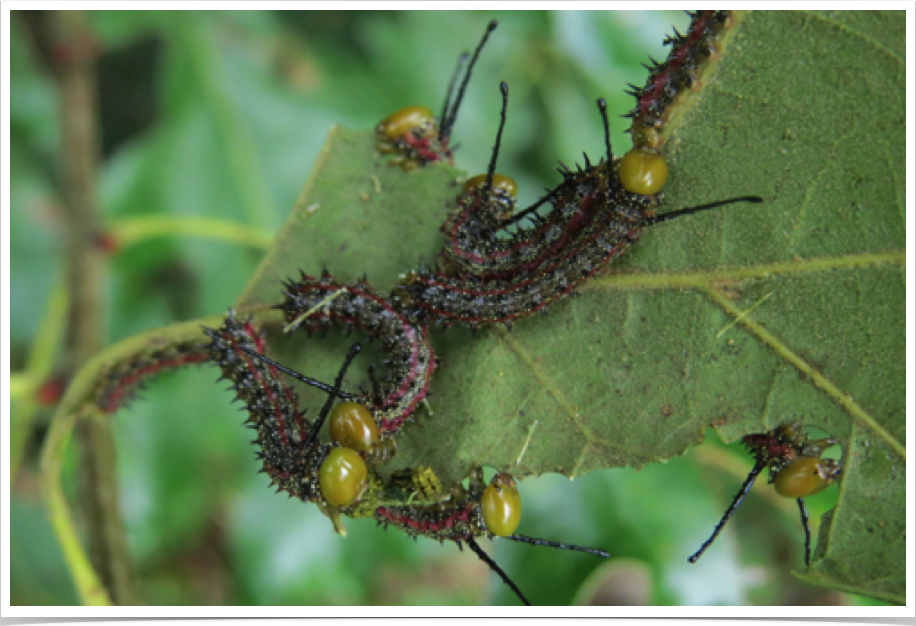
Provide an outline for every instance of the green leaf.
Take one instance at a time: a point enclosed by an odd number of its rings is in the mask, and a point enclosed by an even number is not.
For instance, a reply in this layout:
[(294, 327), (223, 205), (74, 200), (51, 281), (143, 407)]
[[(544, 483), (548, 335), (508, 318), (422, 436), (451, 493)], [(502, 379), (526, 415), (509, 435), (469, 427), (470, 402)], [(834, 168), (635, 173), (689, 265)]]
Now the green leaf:
[[(672, 174), (662, 211), (750, 193), (764, 196), (764, 205), (739, 205), (679, 220), (648, 231), (623, 261), (584, 287), (581, 296), (555, 305), (548, 318), (522, 320), (511, 332), (490, 328), (476, 337), (460, 329), (435, 336), (437, 355), (444, 361), (433, 382), (432, 415), (419, 415), (400, 439), (400, 451), (390, 468), (430, 464), (446, 482), (463, 478), (474, 463), (508, 470), (518, 476), (555, 471), (573, 478), (600, 467), (638, 467), (677, 456), (702, 440), (705, 425), (714, 424), (727, 442), (798, 418), (841, 439), (845, 469), (837, 506), (823, 525), (814, 563), (804, 576), (813, 582), (897, 602), (903, 602), (905, 450), (903, 327), (904, 317), (904, 155), (903, 14), (761, 13), (742, 15), (723, 43), (713, 71), (683, 103), (665, 131)], [(366, 272), (376, 288), (386, 289), (420, 258), (432, 262), (441, 243), (438, 227), (455, 191), (453, 170), (443, 167), (408, 173), (389, 167), (374, 153), (372, 134), (335, 129), (277, 242), (238, 303), (240, 307), (279, 302), (279, 279), (328, 267), (339, 279), (352, 280)], [(343, 358), (343, 344), (273, 336), (274, 356), (310, 375), (329, 379)]]

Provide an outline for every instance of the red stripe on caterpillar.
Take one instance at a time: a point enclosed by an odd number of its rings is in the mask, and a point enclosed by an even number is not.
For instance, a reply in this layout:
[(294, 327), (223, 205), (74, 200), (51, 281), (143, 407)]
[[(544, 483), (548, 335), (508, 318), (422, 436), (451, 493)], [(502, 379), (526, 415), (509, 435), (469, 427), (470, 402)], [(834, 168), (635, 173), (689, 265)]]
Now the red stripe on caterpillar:
[(637, 104), (626, 116), (633, 118), (632, 135), (637, 145), (656, 147), (659, 139), (658, 132), (664, 124), (665, 117), (671, 105), (681, 92), (694, 86), (698, 81), (703, 63), (716, 52), (718, 38), (731, 25), (731, 11), (699, 11), (691, 14), (691, 22), (685, 35), (675, 31), (674, 36), (667, 37), (663, 44), (673, 46), (665, 61), (661, 63), (651, 60), (651, 66), (646, 66), (650, 73), (644, 87), (640, 88), (630, 85), (631, 90), (627, 92), (636, 98)]
[(104, 413), (111, 414), (128, 403), (142, 386), (161, 373), (189, 365), (202, 363), (208, 359), (206, 342), (202, 339), (170, 345), (165, 348), (137, 354), (108, 366), (100, 376), (101, 383), (94, 395), (94, 402)]
[(514, 182), (506, 176), (495, 175), (493, 188), (486, 199), (483, 177), (475, 177), (467, 182), (464, 193), (458, 198), (456, 207), (450, 212), (443, 227), (447, 238), (441, 254), (445, 266), (450, 274), (467, 273), (482, 278), (508, 278), (516, 274), (534, 270), (548, 258), (557, 255), (566, 244), (567, 240), (581, 228), (582, 221), (587, 218), (592, 197), (583, 197), (577, 202), (556, 196), (576, 193), (576, 188), (563, 184), (548, 195), (544, 202), (551, 202), (552, 208), (544, 218), (538, 218), (534, 228), (520, 229), (508, 238), (498, 237), (505, 221), (510, 220), (515, 206), (514, 197), (503, 190)]
[(237, 395), (245, 404), (249, 415), (247, 422), (256, 432), (256, 438), (253, 442), (260, 450), (256, 455), (263, 463), (262, 471), (272, 478), (271, 484), (297, 498), (314, 501), (319, 499), (318, 472), (321, 463), (328, 452), (329, 446), (305, 446), (312, 424), (299, 409), (297, 393), (280, 379), (276, 369), (243, 350), (243, 345), (262, 355), (265, 348), (264, 338), (254, 327), (251, 321), (239, 322), (231, 310), (219, 330), (205, 328), (204, 332), (210, 337), (209, 356), (223, 371), (223, 378), (230, 380)]
[[(482, 198), (484, 191), (477, 176), (467, 183), (479, 185), (469, 189), (458, 199), (458, 205), (449, 216), (444, 227), (447, 237), (442, 253), (447, 273), (452, 275), (469, 274), (481, 279), (509, 279), (520, 274), (529, 274), (551, 260), (563, 255), (600, 211), (599, 205), (603, 200), (590, 179), (604, 175), (598, 166), (576, 174), (563, 169), (564, 181), (534, 206), (526, 209), (535, 222), (534, 228), (519, 228), (508, 237), (499, 237), (498, 233), (506, 223), (518, 223), (510, 218), (492, 229), (479, 214), (492, 212), (487, 206), (501, 202), (500, 195), (494, 197), (495, 187), (489, 203)], [(530, 211), (540, 205), (551, 207), (543, 217)], [(651, 206), (653, 202), (634, 196), (629, 201), (640, 205)]]
[(458, 322), (474, 326), (486, 323), (507, 323), (543, 309), (552, 302), (569, 293), (611, 259), (621, 255), (651, 221), (654, 197), (627, 192), (614, 169), (603, 162), (575, 173), (569, 172), (563, 184), (568, 190), (556, 194), (551, 213), (576, 214), (575, 225), (562, 232), (553, 245), (546, 247), (552, 254), (543, 257), (534, 268), (520, 262), (483, 278), (463, 273), (453, 275), (421, 269), (404, 276), (402, 288), (408, 297), (398, 296), (413, 308), (418, 319), (429, 319), (446, 326)]
[[(487, 279), (501, 278), (508, 279), (517, 274), (534, 270), (548, 258), (555, 256), (561, 251), (567, 239), (575, 234), (588, 214), (592, 196), (576, 197), (577, 190), (564, 173), (564, 183), (522, 213), (536, 220), (534, 229), (517, 229), (509, 238), (500, 238), (497, 233), (509, 224), (519, 224), (513, 217), (516, 205), (517, 185), (511, 178), (495, 173), (496, 165), (503, 131), (505, 127), (509, 88), (504, 81), (500, 87), (502, 98), (501, 118), (487, 173), (474, 177), (467, 181), (454, 209), (450, 212), (442, 229), (447, 238), (441, 254), (448, 272), (454, 275), (468, 274)], [(546, 202), (551, 202), (551, 210), (545, 218), (539, 218), (535, 211)], [(573, 195), (558, 199), (557, 195)]]
[[(261, 354), (263, 342), (250, 323), (239, 324), (232, 312), (219, 330), (203, 329), (212, 339), (211, 354), (246, 404), (252, 424), (259, 433), (254, 443), (262, 449), (258, 454), (264, 464), (263, 471), (272, 476), (272, 484), (300, 499), (315, 501), (340, 532), (344, 532), (339, 516), (359, 517), (372, 516), (381, 524), (394, 526), (415, 537), (421, 535), (441, 541), (448, 540), (467, 545), (508, 584), (525, 604), (529, 602), (508, 576), (476, 543), (476, 536), (502, 536), (515, 541), (608, 556), (606, 552), (514, 534), (521, 516), (521, 502), (514, 480), (506, 474), (497, 474), (486, 489), (482, 488), (482, 473), (478, 468), (472, 474), (468, 490), (457, 485), (450, 497), (437, 502), (410, 504), (414, 498), (437, 497), (440, 489), (438, 478), (427, 467), (395, 473), (387, 485), (367, 466), (356, 451), (335, 443), (318, 444), (317, 434), (333, 403), (340, 394), (343, 376), (359, 345), (352, 348), (332, 387), (326, 389), (329, 397), (314, 423), (303, 419), (296, 405), (297, 397), (277, 377), (277, 369), (292, 373)], [(287, 437), (279, 435), (284, 425), (292, 424), (295, 430)]]
[[(416, 410), (417, 406), (427, 395), (430, 378), (437, 365), (426, 326), (413, 324), (405, 313), (390, 300), (374, 291), (366, 281), (360, 281), (352, 285), (343, 284), (326, 273), (319, 278), (302, 275), (298, 282), (289, 281), (285, 283), (285, 301), (277, 307), (284, 311), (286, 320), (296, 327), (303, 326), (310, 332), (326, 324), (357, 327), (366, 334), (379, 339), (388, 357), (386, 374), (378, 380), (373, 380), (373, 393), (353, 397), (356, 401), (370, 409), (381, 433), (386, 438), (395, 435)], [(301, 318), (304, 314), (311, 311), (311, 315)]]
[(320, 444), (318, 437), (321, 427), (330, 414), (334, 403), (342, 393), (341, 386), (348, 367), (360, 350), (359, 344), (352, 346), (332, 387), (318, 383), (328, 394), (328, 398), (315, 420), (307, 420), (299, 409), (297, 394), (278, 377), (278, 369), (287, 369), (263, 356), (264, 340), (250, 322), (239, 323), (231, 310), (220, 330), (203, 329), (211, 339), (210, 351), (212, 360), (218, 364), (225, 378), (230, 379), (238, 396), (246, 405), (250, 426), (256, 430), (257, 436), (253, 443), (260, 449), (255, 455), (264, 463), (261, 471), (271, 476), (271, 485), (278, 485), (278, 491), (285, 491), (292, 497), (315, 502), (340, 530), (339, 519), (341, 515), (360, 517), (368, 516), (375, 507), (380, 480), (357, 452), (336, 442)]
[[(543, 198), (517, 216), (513, 216), (517, 186), (511, 179), (495, 172), (508, 104), (508, 85), (502, 81), (500, 88), (502, 99), (501, 118), (487, 173), (470, 179), (445, 223), (446, 240), (442, 254), (448, 274), (460, 277), (467, 274), (486, 281), (500, 280), (505, 284), (514, 279), (541, 271), (542, 267), (567, 255), (571, 246), (575, 246), (592, 223), (609, 206), (637, 206), (648, 209), (655, 205), (653, 195), (659, 193), (668, 171), (662, 157), (634, 151), (614, 162), (609, 140), (606, 107), (603, 99), (598, 102), (604, 123), (607, 148), (606, 160), (593, 167), (586, 156), (586, 168), (575, 173), (561, 166), (562, 183)], [(534, 228), (523, 228), (519, 225), (526, 218), (534, 221)], [(543, 218), (536, 213), (543, 204), (550, 208)], [(517, 226), (513, 233), (505, 229), (511, 225)], [(647, 181), (646, 171), (655, 177)], [(501, 229), (508, 237), (499, 237)]]
[[(436, 502), (411, 504), (414, 498), (438, 497), (440, 488), (438, 479), (429, 468), (396, 472), (387, 485), (367, 466), (356, 451), (335, 443), (319, 444), (317, 434), (333, 403), (340, 394), (343, 377), (359, 346), (352, 347), (332, 387), (327, 387), (328, 399), (314, 423), (304, 420), (297, 406), (297, 396), (277, 378), (277, 370), (301, 376), (262, 356), (263, 341), (250, 322), (240, 324), (231, 311), (220, 330), (203, 329), (212, 340), (210, 348), (212, 358), (232, 382), (240, 398), (245, 401), (252, 425), (259, 433), (254, 443), (262, 449), (257, 455), (264, 463), (263, 469), (282, 490), (301, 499), (314, 501), (331, 518), (339, 532), (344, 532), (339, 516), (360, 517), (373, 516), (379, 524), (392, 525), (415, 537), (421, 535), (442, 541), (448, 540), (467, 545), (528, 604), (527, 599), (501, 568), (477, 545), (475, 537), (502, 536), (515, 541), (608, 556), (604, 551), (553, 542), (515, 534), (521, 515), (521, 502), (514, 480), (506, 474), (497, 474), (486, 489), (482, 488), (482, 473), (478, 468), (472, 474), (468, 490), (457, 485), (450, 497)], [(280, 433), (290, 424), (293, 428), (286, 437)]]
[[(500, 86), (503, 98), (501, 121), (486, 177), (473, 179), (446, 224), (448, 236), (443, 255), (448, 263), (446, 272), (434, 272), (423, 269), (405, 274), (393, 295), (411, 311), (413, 319), (435, 321), (445, 327), (458, 321), (474, 327), (487, 323), (507, 323), (541, 310), (570, 292), (609, 261), (623, 253), (648, 225), (736, 201), (761, 202), (758, 197), (743, 197), (655, 216), (654, 206), (667, 177), (667, 162), (659, 153), (638, 147), (615, 161), (611, 147), (606, 101), (597, 100), (604, 124), (606, 158), (593, 167), (586, 156), (586, 167), (575, 172), (561, 168), (565, 180), (543, 200), (551, 206), (546, 218), (535, 218), (536, 228), (513, 233), (500, 243), (492, 226), (506, 201), (499, 187), (514, 189), (496, 178), (495, 169), (507, 105), (508, 87), (504, 82)], [(539, 202), (502, 225), (517, 223), (525, 217), (534, 217)]]

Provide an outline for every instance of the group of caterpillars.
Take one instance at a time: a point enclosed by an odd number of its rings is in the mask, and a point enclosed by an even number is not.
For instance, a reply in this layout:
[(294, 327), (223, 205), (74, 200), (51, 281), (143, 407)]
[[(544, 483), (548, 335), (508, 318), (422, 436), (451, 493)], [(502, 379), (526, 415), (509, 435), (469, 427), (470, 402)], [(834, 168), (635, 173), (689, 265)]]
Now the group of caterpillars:
[[(729, 12), (695, 12), (688, 31), (665, 40), (673, 48), (664, 63), (653, 63), (645, 88), (632, 91), (638, 103), (631, 113), (635, 148), (616, 160), (611, 148), (605, 100), (597, 100), (604, 125), (606, 154), (599, 162), (572, 170), (561, 167), (562, 181), (533, 206), (517, 212), (515, 181), (495, 172), (508, 101), (508, 85), (501, 83), (502, 111), (493, 154), (486, 173), (467, 180), (445, 222), (441, 269), (418, 268), (404, 273), (391, 293), (379, 293), (364, 281), (344, 284), (326, 272), (315, 278), (304, 274), (284, 284), (282, 304), (288, 332), (311, 331), (330, 325), (356, 329), (380, 342), (387, 359), (383, 374), (369, 368), (371, 389), (356, 394), (341, 389), (345, 374), (361, 347), (353, 345), (332, 385), (311, 379), (268, 358), (262, 332), (249, 321), (239, 320), (231, 311), (219, 329), (204, 329), (211, 340), (209, 354), (246, 405), (263, 469), (279, 489), (299, 499), (316, 503), (341, 532), (341, 516), (369, 517), (410, 534), (467, 545), (528, 605), (528, 600), (502, 569), (478, 546), (477, 537), (496, 537), (607, 556), (603, 551), (517, 535), (522, 505), (514, 479), (500, 472), (487, 485), (479, 468), (472, 473), (468, 487), (457, 485), (444, 492), (430, 468), (407, 469), (385, 479), (373, 468), (396, 452), (395, 439), (425, 397), (437, 362), (430, 339), (430, 326), (507, 324), (541, 310), (569, 293), (635, 242), (645, 227), (731, 202), (761, 202), (759, 197), (745, 197), (656, 215), (668, 167), (657, 146), (666, 111), (680, 92), (692, 86), (731, 19)], [(803, 498), (827, 487), (839, 477), (839, 464), (820, 455), (836, 440), (809, 441), (799, 423), (743, 439), (756, 458), (753, 471), (708, 541), (689, 560), (694, 563), (716, 537), (762, 470), (768, 467), (778, 493), (798, 500), (805, 532), (806, 563), (810, 554), (810, 535)], [(473, 56), (462, 54), (438, 119), (425, 107), (408, 107), (378, 123), (378, 150), (406, 171), (452, 160), (451, 133), (475, 63), (495, 24), (491, 21)], [(327, 392), (327, 400), (315, 419), (306, 419), (297, 395), (281, 374)], [(329, 422), (330, 442), (318, 440), (324, 421)]]

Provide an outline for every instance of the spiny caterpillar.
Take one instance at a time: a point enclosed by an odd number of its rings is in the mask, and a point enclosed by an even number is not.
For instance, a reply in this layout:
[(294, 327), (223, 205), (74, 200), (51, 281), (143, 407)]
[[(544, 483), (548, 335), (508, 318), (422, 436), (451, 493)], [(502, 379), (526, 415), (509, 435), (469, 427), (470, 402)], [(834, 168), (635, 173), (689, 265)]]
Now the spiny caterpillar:
[[(547, 259), (556, 256), (583, 225), (589, 208), (569, 201), (570, 176), (567, 168), (563, 168), (564, 181), (535, 204), (513, 217), (518, 187), (510, 177), (495, 173), (496, 160), (505, 123), (508, 86), (502, 82), (503, 108), (492, 157), (487, 173), (471, 178), (443, 227), (447, 240), (441, 254), (447, 274), (470, 274), (480, 278), (508, 278), (519, 273), (533, 271)], [(645, 88), (631, 91), (637, 100), (637, 107), (625, 116), (634, 118), (634, 149), (623, 156), (614, 166), (625, 191), (638, 196), (655, 196), (664, 186), (667, 176), (667, 162), (656, 150), (663, 117), (679, 92), (697, 83), (703, 66), (701, 62), (715, 52), (716, 38), (731, 21), (729, 12), (705, 12), (693, 13), (687, 36), (676, 33), (664, 42), (675, 47), (664, 64), (653, 62)], [(497, 233), (511, 226), (517, 227), (510, 237), (498, 237)], [(650, 123), (654, 133), (650, 139), (638, 128)], [(545, 216), (538, 215), (537, 209), (549, 202), (552, 206)], [(535, 225), (531, 228), (521, 228), (522, 219), (531, 219)], [(605, 116), (603, 101), (598, 102)], [(612, 154), (608, 141), (607, 154)]]
[[(533, 206), (524, 211), (522, 215), (535, 221), (535, 227), (528, 229), (519, 229), (508, 237), (498, 237), (499, 232), (519, 222), (523, 217), (513, 217), (516, 208), (517, 185), (510, 177), (495, 173), (502, 135), (505, 125), (509, 86), (504, 82), (499, 85), (503, 100), (500, 122), (491, 160), (486, 173), (468, 180), (442, 228), (447, 238), (441, 254), (447, 275), (469, 275), (481, 280), (494, 279), (506, 280), (520, 274), (533, 271), (548, 259), (556, 257), (581, 230), (588, 217), (588, 210), (595, 201), (594, 196), (581, 195), (572, 180), (564, 179), (562, 184)], [(535, 211), (548, 201), (552, 206), (548, 215), (542, 218)]]
[(210, 357), (223, 372), (222, 378), (228, 379), (248, 412), (247, 425), (257, 433), (252, 443), (259, 449), (255, 456), (263, 463), (261, 471), (271, 477), (271, 485), (297, 499), (344, 508), (355, 504), (374, 483), (363, 460), (351, 450), (341, 447), (337, 443), (323, 444), (318, 443), (318, 432), (339, 392), (346, 371), (359, 349), (358, 343), (347, 357), (333, 387), (328, 387), (328, 400), (314, 421), (307, 419), (299, 407), (299, 395), (281, 380), (275, 366), (261, 358), (265, 349), (264, 338), (251, 321), (239, 322), (232, 310), (219, 330), (202, 329), (211, 338)]
[(379, 339), (383, 350), (388, 356), (385, 373), (377, 379), (374, 368), (370, 368), (371, 393), (345, 396), (367, 408), (371, 412), (383, 440), (391, 439), (411, 416), (427, 394), (430, 378), (437, 365), (426, 327), (413, 324), (400, 309), (387, 296), (375, 292), (365, 279), (350, 285), (339, 282), (325, 271), (321, 277), (312, 277), (302, 274), (298, 281), (287, 281), (284, 285), (284, 302), (276, 307), (283, 311), (291, 331), (303, 326), (309, 333), (330, 323), (346, 329), (354, 327), (371, 337)]
[(583, 552), (606, 558), (610, 555), (603, 550), (566, 544), (520, 535), (515, 532), (521, 520), (521, 500), (515, 481), (509, 474), (497, 473), (485, 488), (482, 473), (479, 468), (472, 472), (467, 489), (460, 486), (455, 488), (447, 499), (433, 504), (421, 505), (412, 504), (381, 506), (376, 509), (374, 516), (379, 525), (397, 527), (410, 536), (422, 536), (443, 542), (454, 541), (460, 549), (464, 543), (507, 584), (525, 605), (531, 604), (514, 582), (482, 549), (476, 541), (479, 537), (508, 539), (514, 541), (560, 549)]
[(206, 341), (202, 339), (191, 339), (163, 347), (141, 352), (111, 364), (102, 370), (99, 377), (100, 383), (94, 394), (94, 402), (103, 413), (114, 413), (132, 399), (145, 383), (166, 371), (186, 366), (205, 362), (208, 358)]
[(826, 449), (839, 444), (837, 439), (830, 437), (811, 441), (800, 422), (793, 422), (762, 434), (749, 435), (743, 438), (743, 442), (755, 459), (755, 463), (742, 486), (709, 538), (688, 560), (694, 564), (712, 544), (752, 487), (760, 473), (769, 466), (769, 482), (780, 496), (796, 499), (805, 535), (804, 549), (806, 566), (811, 562), (811, 534), (807, 511), (803, 499), (824, 490), (836, 481), (841, 472), (841, 466), (835, 459), (820, 458)]
[(636, 98), (636, 106), (624, 116), (634, 119), (630, 131), (636, 145), (642, 147), (657, 148), (660, 140), (660, 132), (667, 119), (667, 115), (678, 96), (701, 82), (701, 75), (707, 60), (716, 53), (720, 36), (731, 27), (733, 20), (732, 11), (699, 11), (687, 13), (692, 17), (685, 35), (675, 30), (674, 35), (667, 38), (663, 43), (672, 47), (664, 62), (659, 63), (650, 57), (651, 65), (646, 65), (649, 75), (643, 88), (639, 88), (631, 84), (628, 93)]
[[(586, 166), (575, 171), (562, 167), (563, 182), (538, 203), (504, 222), (502, 226), (517, 224), (523, 217), (534, 220), (534, 228), (512, 232), (508, 238), (499, 238), (492, 228), (495, 216), (504, 215), (515, 183), (496, 178), (495, 167), (507, 104), (508, 88), (504, 82), (500, 86), (503, 97), (501, 120), (491, 161), (484, 179), (472, 179), (446, 223), (447, 240), (442, 254), (447, 270), (439, 271), (421, 267), (404, 275), (393, 294), (416, 323), (433, 322), (443, 327), (459, 323), (475, 328), (486, 323), (509, 323), (541, 310), (569, 293), (614, 258), (623, 254), (647, 226), (733, 202), (761, 202), (759, 197), (743, 197), (656, 215), (657, 196), (667, 177), (667, 166), (661, 155), (637, 148), (615, 161), (611, 147), (606, 103), (602, 98), (597, 101), (604, 125), (606, 157), (593, 166), (586, 157)], [(540, 217), (533, 211), (543, 204), (550, 207), (546, 217)]]
[[(378, 380), (371, 369), (372, 393), (353, 394), (340, 389), (348, 358), (334, 386), (310, 379), (266, 357), (254, 330), (229, 319), (220, 331), (211, 331), (214, 357), (249, 407), (266, 471), (290, 495), (316, 502), (340, 530), (339, 516), (372, 516), (381, 524), (396, 527), (411, 535), (468, 545), (527, 603), (522, 593), (476, 543), (477, 536), (503, 536), (518, 541), (601, 554), (607, 553), (515, 535), (521, 504), (513, 478), (500, 473), (486, 489), (479, 473), (473, 474), (469, 488), (454, 487), (448, 497), (441, 497), (441, 486), (427, 467), (385, 480), (371, 466), (386, 454), (379, 452), (400, 430), (427, 393), (436, 362), (428, 335), (428, 325), (508, 323), (541, 310), (570, 292), (614, 258), (624, 253), (647, 226), (736, 201), (760, 202), (761, 198), (747, 197), (655, 215), (667, 174), (667, 162), (657, 150), (656, 136), (634, 134), (634, 149), (617, 159), (612, 152), (605, 100), (597, 100), (604, 127), (605, 157), (574, 170), (561, 165), (562, 182), (532, 206), (514, 215), (517, 187), (511, 179), (495, 172), (508, 101), (508, 86), (500, 84), (503, 101), (499, 128), (487, 174), (469, 180), (445, 224), (444, 272), (421, 268), (407, 273), (389, 295), (376, 292), (364, 281), (345, 285), (328, 274), (285, 282), (282, 309), (290, 331), (304, 326), (309, 332), (327, 324), (357, 328), (380, 341), (389, 358), (387, 373)], [(427, 109), (413, 107), (398, 112), (377, 126), (378, 150), (396, 155), (392, 162), (406, 169), (450, 159), (449, 137), (476, 60), (496, 22), (492, 22), (475, 51), (453, 103), (452, 95), (468, 56), (463, 56), (449, 86), (439, 123)], [(685, 40), (675, 44), (666, 66), (650, 76), (651, 90), (637, 94), (639, 125), (651, 121), (655, 133), (662, 127), (664, 113), (679, 91), (693, 83), (704, 50), (713, 51), (713, 44), (692, 33), (716, 36), (727, 19), (703, 12)], [(281, 372), (328, 392), (328, 400), (315, 422), (306, 421), (297, 408), (298, 400), (278, 378)], [(329, 417), (332, 443), (318, 443), (318, 427)], [(535, 223), (531, 229), (520, 227), (525, 219)], [(331, 410), (338, 398), (347, 400)]]

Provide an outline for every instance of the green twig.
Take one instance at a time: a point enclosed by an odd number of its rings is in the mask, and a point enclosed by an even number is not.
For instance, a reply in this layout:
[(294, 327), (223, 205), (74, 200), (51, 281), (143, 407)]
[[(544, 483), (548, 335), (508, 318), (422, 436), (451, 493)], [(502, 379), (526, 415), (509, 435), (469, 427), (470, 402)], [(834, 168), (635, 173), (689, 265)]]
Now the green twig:
[(14, 400), (20, 398), (30, 395), (38, 385), (38, 379), (28, 373), (10, 374), (9, 387), (10, 398)]
[(10, 391), (11, 399), (20, 399), (11, 412), (10, 443), (10, 484), (14, 483), (34, 416), (38, 409), (39, 404), (34, 395), (44, 381), (48, 379), (52, 373), (64, 333), (69, 303), (68, 291), (59, 283), (53, 289), (31, 348), (25, 371), (10, 377)]
[(112, 601), (82, 547), (75, 525), (60, 484), (59, 478), (65, 447), (78, 416), (75, 412), (68, 414), (59, 409), (56, 418), (57, 432), (53, 442), (50, 433), (44, 452), (42, 464), (43, 487), (45, 502), (51, 524), (59, 543), (82, 603), (88, 606), (112, 605)]
[(171, 236), (187, 236), (198, 237), (233, 243), (260, 249), (268, 249), (274, 237), (269, 232), (229, 221), (203, 216), (172, 216), (154, 215), (122, 219), (109, 226), (108, 233), (114, 237), (119, 249), (128, 247), (156, 237)]

